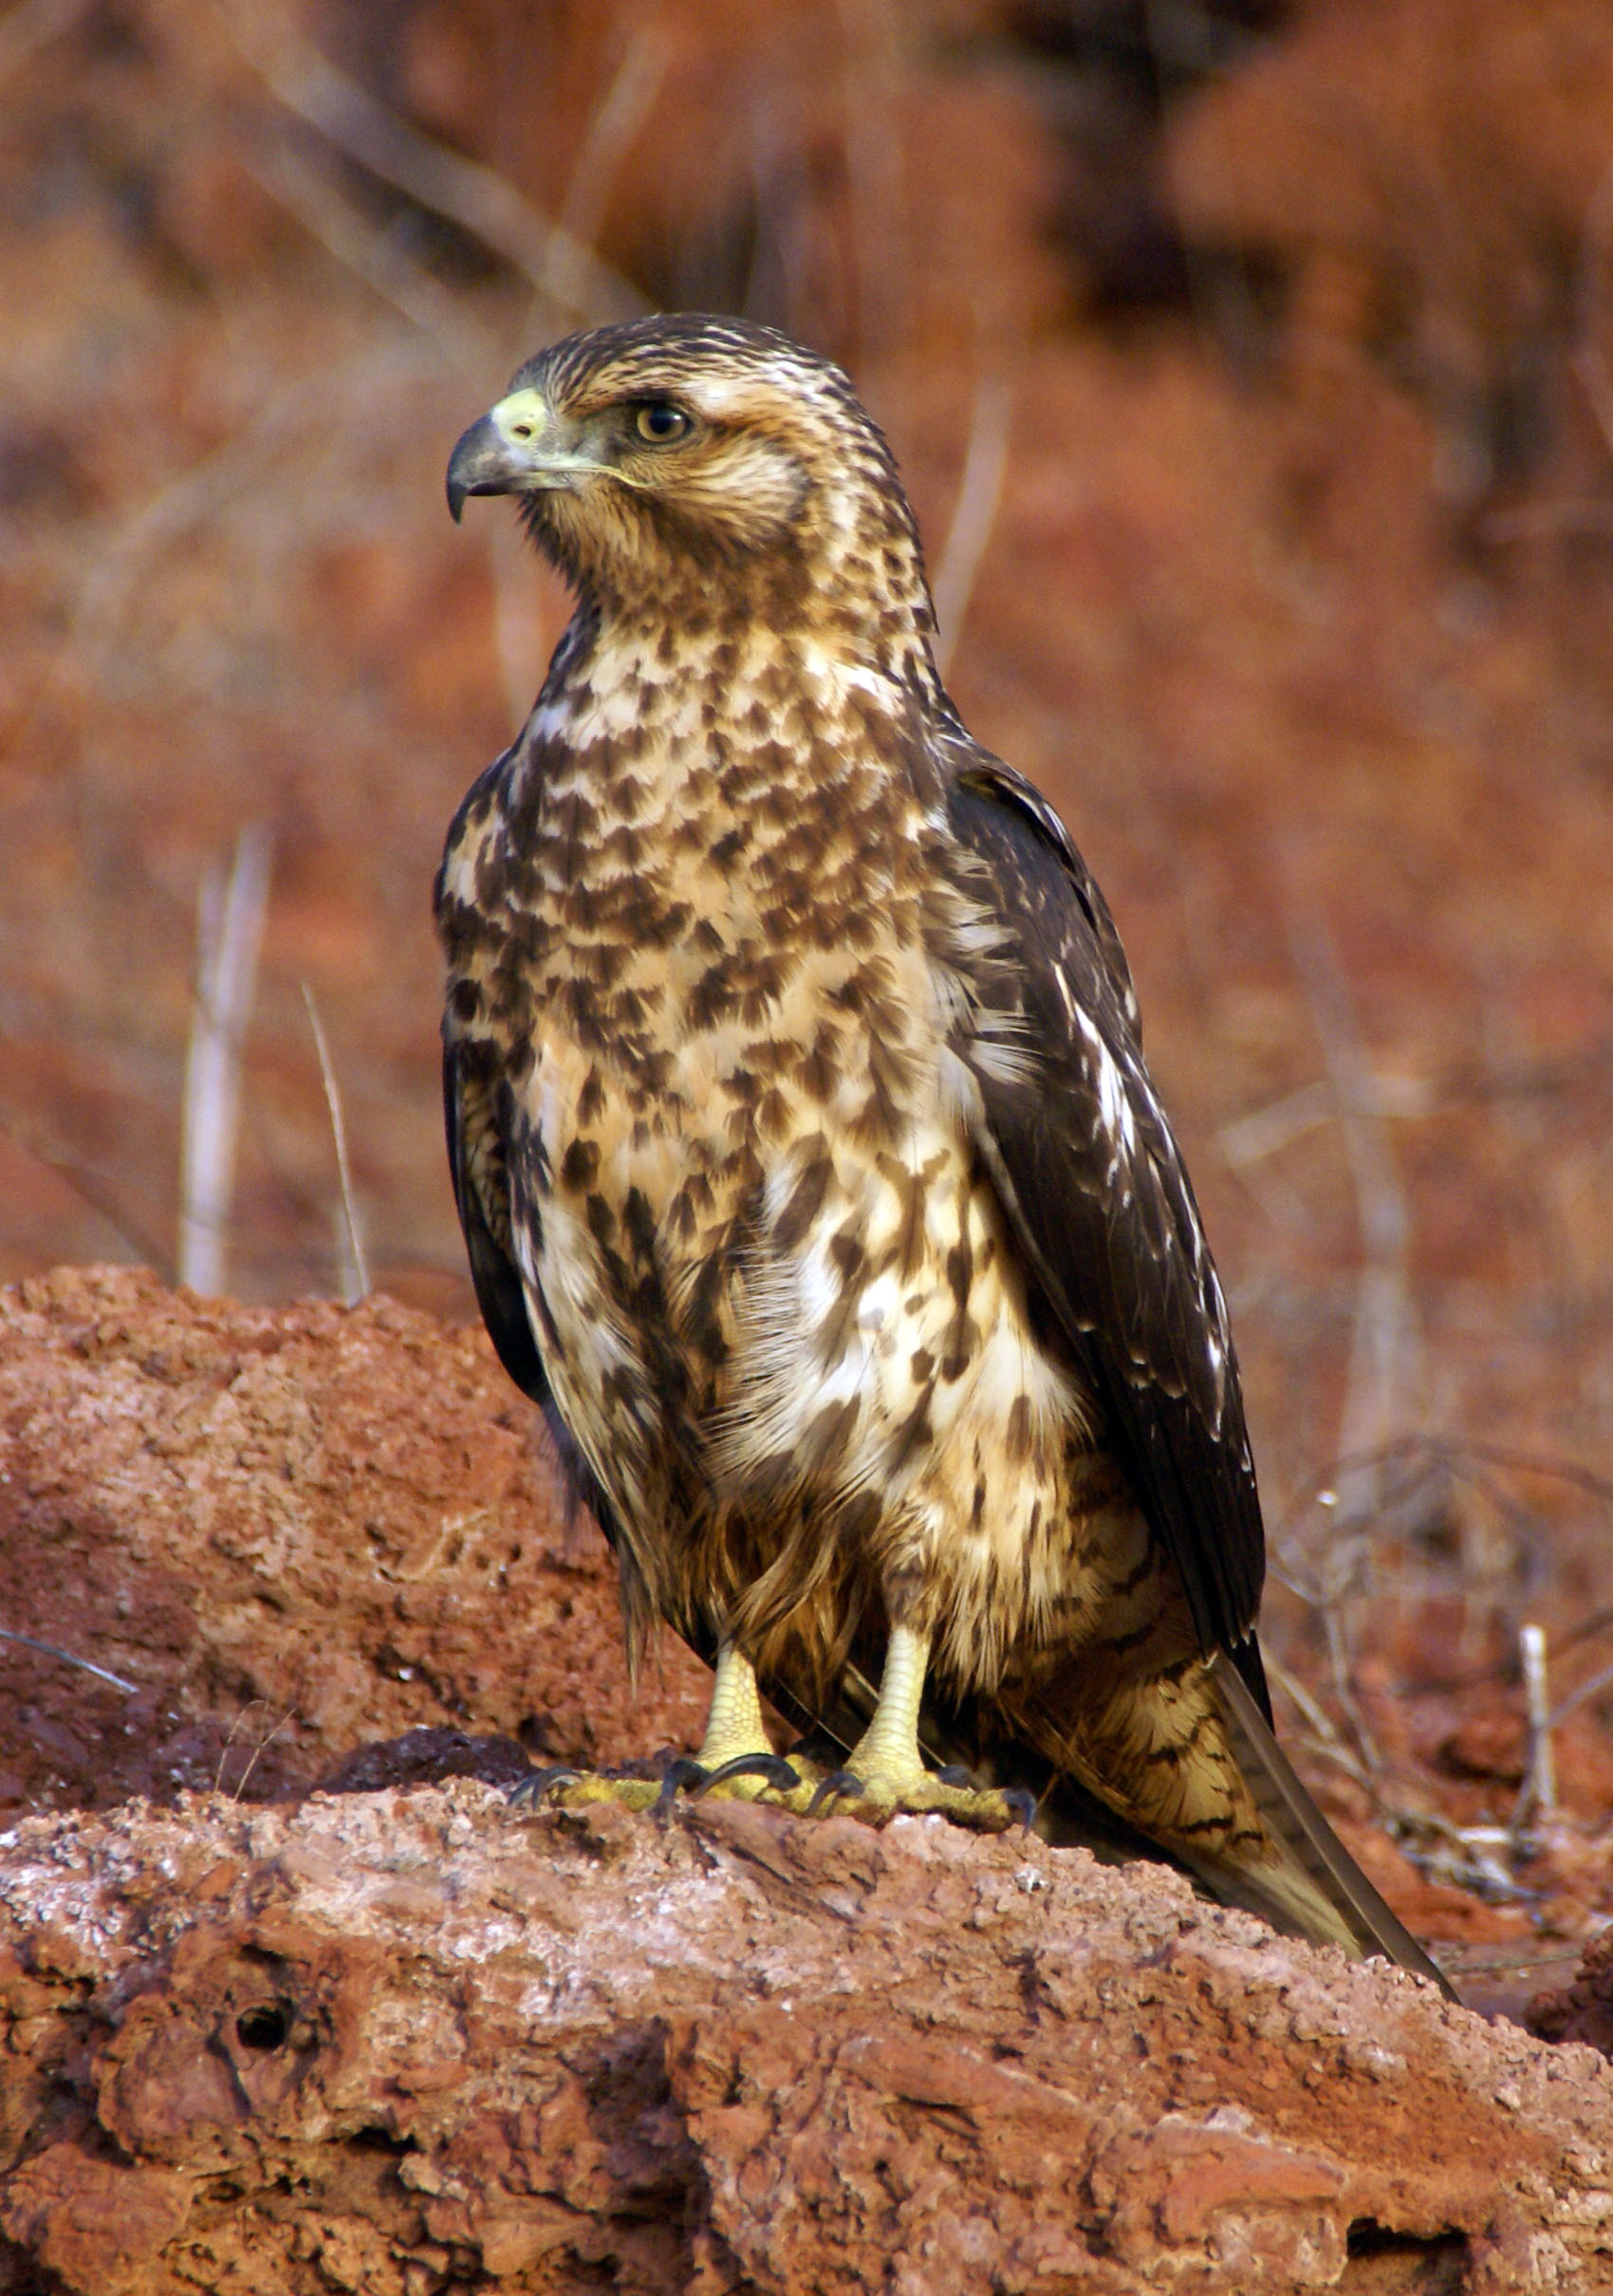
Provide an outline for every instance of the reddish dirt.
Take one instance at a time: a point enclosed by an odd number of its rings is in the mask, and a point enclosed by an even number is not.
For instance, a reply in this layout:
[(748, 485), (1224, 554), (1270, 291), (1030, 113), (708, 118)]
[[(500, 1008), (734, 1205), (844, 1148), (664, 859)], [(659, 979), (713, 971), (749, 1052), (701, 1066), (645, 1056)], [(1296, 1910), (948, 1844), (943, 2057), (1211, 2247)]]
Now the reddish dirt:
[(810, 1826), (765, 1810), (708, 1806), (660, 1826), (613, 1811), (516, 1822), (485, 1785), (466, 1783), (250, 1812), (220, 1797), (187, 1796), (176, 1809), (27, 1820), (7, 1835), (0, 1881), (0, 1994), (9, 2038), (0, 2288), (169, 2296), (190, 2289), (424, 2296), (451, 2288), (788, 2296), (855, 2290), (1296, 2296), (1302, 2290), (1590, 2291), (1613, 2274), (1613, 2067), (1588, 2048), (1555, 2048), (1449, 2007), (1424, 1982), (1277, 1942), (1251, 1917), (1207, 1912), (1174, 1877), (902, 1819), (879, 1837), (844, 1819)]

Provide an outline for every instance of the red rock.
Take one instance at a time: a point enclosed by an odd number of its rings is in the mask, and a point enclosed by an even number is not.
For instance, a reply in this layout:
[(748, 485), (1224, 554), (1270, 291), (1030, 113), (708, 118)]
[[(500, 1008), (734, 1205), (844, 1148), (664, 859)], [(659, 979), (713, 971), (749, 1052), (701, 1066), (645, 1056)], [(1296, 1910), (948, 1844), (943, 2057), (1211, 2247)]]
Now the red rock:
[[(706, 1803), (664, 1825), (614, 1811), (518, 1819), (477, 1780), (252, 1811), (220, 1797), (25, 1821), (0, 1842), (0, 1949), (26, 1967), (46, 1906), (76, 1950), (78, 1975), (36, 1974), (2, 2029), (17, 2075), (51, 2074), (72, 2129), (12, 2126), (0, 2165), (14, 2288), (44, 2269), (83, 2295), (322, 2288), (585, 2290), (606, 2276), (647, 2296), (1082, 2289), (1268, 2296), (1343, 2287), (1590, 2290), (1613, 2250), (1613, 2065), (1453, 2008), (1418, 1980), (1278, 1940), (1252, 1917), (1204, 1908), (1174, 1875), (906, 1819), (875, 1835), (847, 1818), (808, 1824), (769, 1810)], [(226, 1895), (176, 1901), (171, 1876), (179, 1857), (239, 1878)]]

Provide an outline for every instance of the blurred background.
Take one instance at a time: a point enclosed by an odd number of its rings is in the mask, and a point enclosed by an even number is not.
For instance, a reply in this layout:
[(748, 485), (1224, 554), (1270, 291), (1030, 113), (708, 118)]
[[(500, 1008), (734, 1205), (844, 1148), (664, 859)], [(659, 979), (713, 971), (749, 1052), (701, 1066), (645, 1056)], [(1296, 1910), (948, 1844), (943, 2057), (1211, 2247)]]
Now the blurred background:
[(252, 1301), (378, 1287), (455, 1320), (473, 1315), (439, 1136), (431, 879), (454, 803), (524, 716), (567, 608), (498, 503), (450, 525), (441, 482), (451, 444), (540, 343), (657, 306), (742, 311), (844, 361), (895, 445), (926, 533), (953, 691), (972, 727), (1055, 799), (1108, 893), (1138, 973), (1154, 1068), (1183, 1139), (1233, 1307), (1276, 1563), (1270, 1625), (1289, 1731), (1339, 1815), (1391, 1827), (1401, 1909), (1479, 1941), (1594, 1926), (1613, 1911), (1613, 7), (1608, 0), (11, 0), (0, 19), (0, 1280), (66, 1260), (132, 1260)]

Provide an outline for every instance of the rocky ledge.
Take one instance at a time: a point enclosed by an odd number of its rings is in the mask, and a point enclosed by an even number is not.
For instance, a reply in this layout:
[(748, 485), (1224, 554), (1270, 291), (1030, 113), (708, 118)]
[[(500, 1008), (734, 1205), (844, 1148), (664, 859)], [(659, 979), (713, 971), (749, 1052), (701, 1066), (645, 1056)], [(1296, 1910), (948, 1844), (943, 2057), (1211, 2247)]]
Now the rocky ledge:
[(0, 1874), (0, 2004), (6, 2016), (0, 2287), (102, 2296), (508, 2291), (1586, 2291), (1613, 2284), (1613, 2066), (1588, 2046), (1549, 2045), (1450, 2006), (1422, 1981), (1279, 1940), (1251, 1917), (1209, 1910), (1161, 1869), (1114, 1871), (1028, 1839), (972, 1839), (936, 1819), (805, 1824), (759, 1807), (702, 1805), (663, 1824), (608, 1809), (519, 1819), (488, 1785), (464, 1779), (255, 1809), (217, 1797), (24, 1821), (5, 1838)]

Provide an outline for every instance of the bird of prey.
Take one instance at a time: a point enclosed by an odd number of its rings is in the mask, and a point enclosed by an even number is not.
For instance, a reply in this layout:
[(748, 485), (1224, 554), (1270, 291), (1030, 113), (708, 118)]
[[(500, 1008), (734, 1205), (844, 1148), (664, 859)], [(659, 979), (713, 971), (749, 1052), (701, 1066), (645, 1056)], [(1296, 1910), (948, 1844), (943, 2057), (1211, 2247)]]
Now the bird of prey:
[[(841, 370), (772, 330), (725, 318), (671, 315), (573, 336), (540, 353), (453, 450), (448, 500), (508, 492), (578, 602), (524, 731), (473, 787), (450, 831), (436, 898), (447, 963), (445, 1091), (452, 1174), (481, 1310), (508, 1372), (544, 1409), (617, 1556), (630, 1656), (660, 1617), (716, 1668), (706, 1742), (677, 1776), (811, 1809), (941, 1809), (990, 1826), (1032, 1805), (1048, 1838), (1159, 1854), (1289, 1931), (1437, 1974), (1330, 1832), (1275, 1745), (1256, 1638), (1264, 1535), (1228, 1314), (1181, 1157), (1143, 1061), (1134, 987), (1109, 909), (1059, 817), (1029, 783), (971, 738), (938, 680), (919, 541), (889, 449)], [(768, 1739), (761, 1696), (817, 1733), (818, 1761), (783, 1759)], [(655, 1790), (570, 1776), (562, 1794)]]

